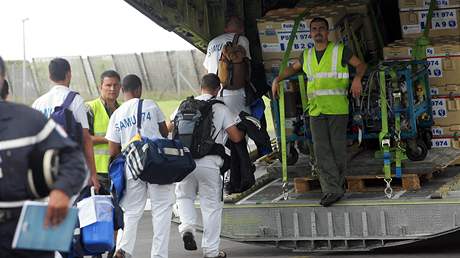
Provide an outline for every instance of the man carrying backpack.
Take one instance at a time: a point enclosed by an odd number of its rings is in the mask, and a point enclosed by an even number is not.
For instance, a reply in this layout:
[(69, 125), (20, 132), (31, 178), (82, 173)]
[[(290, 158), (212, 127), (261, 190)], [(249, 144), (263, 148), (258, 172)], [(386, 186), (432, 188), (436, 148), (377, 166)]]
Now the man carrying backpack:
[(249, 103), (246, 103), (246, 91), (249, 87), (250, 73), (249, 75), (250, 66), (249, 61), (251, 58), (248, 39), (242, 35), (244, 32), (244, 23), (238, 16), (231, 16), (226, 19), (224, 30), (225, 33), (211, 40), (208, 45), (207, 53), (203, 64), (208, 73), (218, 74), (224, 88), (220, 94), (226, 106), (237, 116), (242, 110), (250, 114)]
[[(184, 139), (183, 145), (187, 145), (187, 139), (193, 139), (189, 146), (193, 156), (201, 158), (195, 158), (196, 169), (184, 179), (176, 185), (176, 196), (181, 224), (179, 228), (186, 250), (196, 250), (195, 234), (195, 228), (197, 217), (194, 204), (198, 191), (199, 193), (204, 231), (202, 241), (203, 254), (205, 258), (221, 258), (226, 257), (225, 252), (219, 250), (223, 201), (222, 194), (222, 181), (220, 170), (224, 162), (221, 156), (217, 155), (215, 149), (222, 147), (228, 138), (234, 142), (239, 142), (243, 139), (243, 135), (235, 125), (236, 116), (221, 102), (214, 101), (220, 89), (220, 79), (214, 74), (210, 73), (202, 77), (201, 84), (201, 95), (195, 98), (189, 98), (181, 103), (180, 107), (171, 115), (173, 122), (173, 137), (177, 139)], [(208, 147), (207, 143), (210, 138), (214, 141), (215, 147)], [(210, 123), (201, 124), (192, 124), (191, 122), (207, 121), (210, 117)], [(199, 152), (201, 148), (211, 149), (208, 154)], [(212, 135), (205, 136), (200, 132), (208, 131)], [(192, 106), (198, 106), (202, 109), (193, 111)], [(191, 136), (190, 127), (196, 128)], [(210, 107), (209, 112), (202, 111)], [(198, 120), (192, 117), (201, 116)], [(207, 101), (210, 105), (204, 105)]]
[[(75, 92), (70, 89), (71, 73), (70, 63), (66, 59), (60, 58), (55, 58), (49, 62), (49, 77), (54, 86), (46, 93), (37, 99), (32, 105), (33, 108), (39, 110), (48, 118), (52, 117), (55, 112), (56, 107), (64, 106), (64, 104), (68, 104), (68, 111), (69, 109), (73, 117), (62, 117), (63, 124), (60, 125), (64, 127), (67, 122), (73, 122), (80, 125), (82, 129), (81, 131), (74, 127), (66, 131), (70, 136), (79, 134), (82, 139), (72, 139), (77, 142), (81, 140), (82, 148), (86, 161), (87, 166), (91, 173), (89, 184), (94, 186), (97, 191), (99, 188), (99, 183), (97, 177), (94, 159), (93, 145), (91, 139), (88, 129), (88, 122), (83, 98)], [(73, 99), (70, 98), (72, 95)]]
[[(117, 243), (117, 251), (114, 257), (131, 257), (133, 254), (136, 238), (138, 224), (144, 212), (147, 197), (150, 197), (151, 205), (152, 221), (154, 230), (151, 254), (152, 258), (168, 258), (168, 250), (169, 236), (173, 202), (174, 198), (172, 184), (161, 185), (148, 183), (132, 176), (129, 166), (126, 166), (126, 188), (125, 193), (120, 205), (124, 210), (124, 226), (123, 235), (119, 234)], [(154, 101), (147, 99), (143, 100), (141, 118), (142, 121), (137, 121), (137, 116), (138, 106), (142, 92), (142, 84), (140, 78), (134, 74), (130, 74), (123, 78), (122, 85), (122, 90), (125, 102), (114, 112), (110, 118), (106, 136), (105, 136), (109, 143), (109, 153), (112, 158), (116, 157), (131, 141), (137, 137), (138, 130), (137, 123), (141, 123), (140, 135), (149, 139), (167, 137), (168, 132), (162, 111)]]

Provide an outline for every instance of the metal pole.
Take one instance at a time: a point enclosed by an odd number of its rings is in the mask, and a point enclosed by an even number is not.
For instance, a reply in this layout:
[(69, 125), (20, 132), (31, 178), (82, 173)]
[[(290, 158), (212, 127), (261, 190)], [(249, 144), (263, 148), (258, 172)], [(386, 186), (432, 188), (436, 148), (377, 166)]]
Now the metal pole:
[(23, 59), (22, 78), (22, 91), (23, 103), (26, 104), (26, 48), (25, 29), (25, 22), (29, 20), (29, 18), (24, 18), (23, 20), (22, 18), (23, 36)]
[(179, 56), (178, 51), (175, 52), (176, 58), (176, 87), (178, 96), (180, 97), (181, 93), (180, 92), (180, 71), (179, 60)]

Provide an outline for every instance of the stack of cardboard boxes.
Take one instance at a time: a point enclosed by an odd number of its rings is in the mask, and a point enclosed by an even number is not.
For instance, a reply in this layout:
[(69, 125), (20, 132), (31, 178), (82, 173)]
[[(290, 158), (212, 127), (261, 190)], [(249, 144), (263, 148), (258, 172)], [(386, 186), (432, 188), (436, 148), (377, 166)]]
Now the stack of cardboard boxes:
[[(323, 5), (309, 8), (309, 14), (300, 22), (289, 58), (291, 63), (302, 55), (304, 49), (313, 47), (314, 43), (310, 35), (309, 28), (309, 24), (313, 17), (322, 17), (329, 21), (329, 40), (333, 42), (343, 42), (354, 51), (358, 51), (365, 52), (367, 51), (360, 46), (356, 46), (356, 42), (361, 42), (362, 38), (363, 24), (362, 20), (352, 16), (348, 16), (345, 11), (334, 8), (324, 8)], [(276, 74), (280, 65), (287, 47), (290, 36), (294, 23), (295, 18), (305, 10), (305, 8), (293, 8), (291, 9), (282, 9), (271, 11), (263, 18), (258, 20), (257, 24), (261, 46), (265, 69), (267, 73)]]
[[(451, 147), (460, 148), (460, 30), (459, 24), (460, 18), (460, 0), (437, 0), (437, 9), (433, 12), (432, 27), (429, 34), (431, 43), (426, 50), (427, 61), (429, 62), (429, 81), (431, 89), (432, 101), (432, 107), (434, 119), (433, 134), (433, 147)], [(399, 0), (399, 5), (403, 39), (390, 44), (384, 48), (384, 60), (408, 60), (412, 59), (412, 51), (415, 46), (415, 39), (422, 35), (424, 27), (425, 28), (430, 0)]]
[[(460, 137), (460, 36), (444, 36), (430, 39), (432, 44), (428, 46), (426, 50), (427, 60), (429, 64), (429, 81), (431, 89), (432, 101), (432, 107), (434, 120), (433, 133), (433, 147), (460, 147), (457, 137)], [(413, 48), (415, 45), (415, 40), (406, 39), (397, 41), (384, 48), (384, 59), (389, 61), (396, 60), (411, 60)]]

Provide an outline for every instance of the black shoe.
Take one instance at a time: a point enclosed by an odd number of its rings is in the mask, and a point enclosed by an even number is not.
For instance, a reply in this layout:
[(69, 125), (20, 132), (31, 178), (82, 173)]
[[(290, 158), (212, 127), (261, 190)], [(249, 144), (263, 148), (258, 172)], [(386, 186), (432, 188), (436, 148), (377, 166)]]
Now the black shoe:
[(190, 232), (185, 232), (182, 238), (184, 243), (184, 247), (185, 249), (190, 251), (197, 250), (197, 246), (195, 241), (194, 238), (193, 234)]
[(213, 257), (204, 256), (206, 257), (203, 258), (226, 258), (227, 256), (225, 252), (223, 251), (219, 251), (218, 255)]
[(321, 199), (320, 204), (325, 207), (331, 206), (334, 203), (340, 200), (344, 195), (343, 193), (325, 193)]

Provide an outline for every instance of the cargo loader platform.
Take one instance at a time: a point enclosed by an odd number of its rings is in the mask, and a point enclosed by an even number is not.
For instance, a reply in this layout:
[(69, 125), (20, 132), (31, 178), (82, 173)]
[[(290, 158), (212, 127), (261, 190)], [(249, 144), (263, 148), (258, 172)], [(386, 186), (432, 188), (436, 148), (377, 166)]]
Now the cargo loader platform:
[[(296, 164), (288, 168), (290, 180), (290, 191), (288, 200), (283, 199), (279, 161), (268, 166), (265, 173), (259, 171), (258, 182), (254, 188), (243, 194), (227, 196), (223, 214), (222, 229), (222, 236), (238, 242), (275, 246), (301, 252), (326, 252), (367, 251), (390, 247), (401, 246), (433, 240), (441, 237), (454, 240), (448, 236), (457, 236), (460, 232), (460, 166), (447, 167), (460, 157), (460, 150), (442, 148), (431, 150), (426, 160), (418, 162), (407, 161), (403, 165), (403, 173), (421, 174), (434, 173), (430, 179), (423, 183), (418, 191), (395, 190), (392, 199), (387, 199), (383, 192), (384, 186), (382, 178), (382, 186), (374, 191), (358, 192), (347, 192), (342, 200), (327, 209), (319, 205), (321, 194), (319, 189), (304, 193), (295, 193), (293, 178), (305, 176), (309, 168), (307, 156), (302, 156)], [(359, 174), (378, 175), (381, 170), (381, 163), (372, 158), (372, 153), (363, 152), (353, 158), (349, 164), (349, 174)]]

